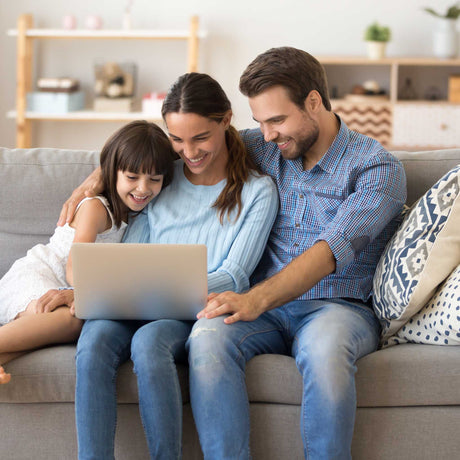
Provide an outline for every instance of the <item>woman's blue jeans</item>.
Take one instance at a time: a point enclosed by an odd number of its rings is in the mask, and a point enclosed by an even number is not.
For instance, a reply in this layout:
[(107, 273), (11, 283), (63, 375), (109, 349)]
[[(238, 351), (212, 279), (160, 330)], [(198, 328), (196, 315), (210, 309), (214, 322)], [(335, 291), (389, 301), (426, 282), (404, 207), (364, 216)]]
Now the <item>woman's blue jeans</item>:
[(77, 347), (76, 360), (77, 374), (75, 403), (79, 460), (98, 460), (113, 459), (117, 409), (116, 392), (116, 376), (119, 365), (131, 357), (137, 377), (139, 394), (139, 407), (151, 458), (160, 459), (179, 459), (181, 455), (182, 415), (182, 397), (175, 362), (186, 362), (185, 343), (190, 332), (192, 323), (166, 320), (150, 322), (97, 320), (87, 320), (84, 325)]
[(253, 322), (238, 322), (227, 326), (223, 321), (224, 317), (197, 320), (187, 343), (189, 354), (191, 404), (205, 459), (250, 459), (249, 442), (249, 406), (245, 380), (245, 363), (254, 356), (265, 353), (292, 354), (303, 379), (303, 390), (300, 425), (306, 459), (342, 460), (351, 459), (351, 445), (356, 409), (355, 375), (357, 359), (375, 350), (379, 340), (379, 324), (371, 309), (361, 304), (335, 299), (330, 300), (295, 301), (265, 313)]

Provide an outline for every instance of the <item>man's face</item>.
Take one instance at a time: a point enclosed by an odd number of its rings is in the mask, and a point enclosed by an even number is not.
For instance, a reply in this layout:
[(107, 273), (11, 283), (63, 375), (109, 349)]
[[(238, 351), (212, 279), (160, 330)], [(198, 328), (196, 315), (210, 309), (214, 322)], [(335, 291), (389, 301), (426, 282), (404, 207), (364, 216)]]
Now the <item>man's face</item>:
[(254, 120), (258, 122), (261, 130), (264, 136), (265, 141), (277, 143), (283, 157), (288, 160), (292, 160), (300, 157), (304, 158), (317, 140), (319, 135), (319, 126), (309, 113), (307, 103), (305, 106), (305, 110), (301, 110), (290, 98), (286, 90), (280, 86), (276, 86), (268, 89), (256, 96), (249, 98), (249, 102), (252, 112)]

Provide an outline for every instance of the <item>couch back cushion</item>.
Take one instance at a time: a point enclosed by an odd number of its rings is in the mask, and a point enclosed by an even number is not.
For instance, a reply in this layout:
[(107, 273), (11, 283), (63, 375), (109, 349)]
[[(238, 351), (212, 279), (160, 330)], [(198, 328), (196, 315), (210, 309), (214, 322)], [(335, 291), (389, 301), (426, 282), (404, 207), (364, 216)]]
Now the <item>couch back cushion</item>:
[(70, 195), (74, 188), (80, 184), (99, 164), (99, 153), (94, 151), (86, 151), (40, 148), (34, 149), (9, 149), (0, 147), (0, 277), (4, 274), (16, 259), (25, 255), (27, 250), (37, 243), (46, 243), (54, 230), (62, 204)]
[[(99, 153), (95, 151), (42, 148), (32, 149), (9, 149), (0, 147), (0, 277), (4, 274), (16, 259), (25, 255), (26, 251), (37, 243), (46, 243), (54, 230), (62, 204), (70, 195), (74, 188), (82, 182), (99, 163)], [(393, 152), (402, 162), (406, 170), (408, 187), (408, 205), (421, 196), (444, 174), (460, 162), (460, 149), (423, 152)]]
[(404, 166), (407, 178), (407, 188), (408, 192), (406, 205), (410, 206), (428, 190), (430, 189), (437, 180), (460, 163), (460, 149), (445, 149), (440, 150), (416, 152), (394, 151), (393, 154), (400, 159)]

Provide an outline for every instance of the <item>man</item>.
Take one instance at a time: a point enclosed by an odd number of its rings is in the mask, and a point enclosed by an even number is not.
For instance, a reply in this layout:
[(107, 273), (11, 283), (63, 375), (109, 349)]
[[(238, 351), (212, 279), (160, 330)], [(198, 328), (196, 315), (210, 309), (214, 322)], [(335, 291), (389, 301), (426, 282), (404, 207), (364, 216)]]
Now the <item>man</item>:
[(240, 79), (240, 91), (248, 97), (254, 120), (259, 123), (260, 129), (243, 131), (242, 136), (251, 154), (263, 172), (270, 175), (277, 184), (280, 197), (280, 208), (263, 257), (253, 277), (253, 287), (243, 295), (229, 292), (209, 296), (207, 307), (200, 312), (189, 340), (190, 390), (193, 412), (205, 458), (214, 459), (249, 459), (249, 407), (244, 375), (245, 363), (258, 353), (292, 354), (303, 379), (301, 430), (305, 457), (311, 459), (351, 459), (351, 445), (356, 407), (355, 380), (356, 360), (376, 349), (379, 341), (379, 325), (371, 307), (372, 278), (381, 253), (398, 224), (401, 210), (406, 198), (405, 177), (402, 165), (376, 141), (352, 131), (331, 110), (324, 70), (315, 58), (301, 50), (284, 47), (269, 50), (256, 58), (247, 68)]

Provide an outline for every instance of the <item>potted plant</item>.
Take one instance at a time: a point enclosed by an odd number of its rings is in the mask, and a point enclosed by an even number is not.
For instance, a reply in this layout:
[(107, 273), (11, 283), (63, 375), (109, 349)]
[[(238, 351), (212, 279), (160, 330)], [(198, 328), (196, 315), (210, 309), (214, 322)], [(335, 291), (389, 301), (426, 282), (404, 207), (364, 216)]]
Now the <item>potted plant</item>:
[(458, 1), (457, 3), (448, 8), (445, 14), (441, 14), (431, 8), (424, 8), (424, 10), (436, 18), (437, 25), (433, 33), (433, 51), (435, 56), (442, 58), (448, 58), (455, 57), (457, 53), (457, 39), (456, 22), (460, 15), (460, 4)]
[(391, 38), (391, 31), (389, 27), (380, 25), (378, 22), (374, 22), (374, 23), (367, 27), (365, 31), (364, 38), (367, 43), (368, 57), (371, 59), (380, 59), (385, 57), (386, 44)]

